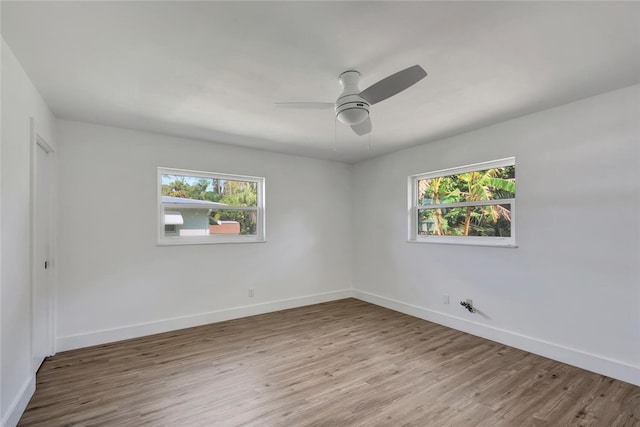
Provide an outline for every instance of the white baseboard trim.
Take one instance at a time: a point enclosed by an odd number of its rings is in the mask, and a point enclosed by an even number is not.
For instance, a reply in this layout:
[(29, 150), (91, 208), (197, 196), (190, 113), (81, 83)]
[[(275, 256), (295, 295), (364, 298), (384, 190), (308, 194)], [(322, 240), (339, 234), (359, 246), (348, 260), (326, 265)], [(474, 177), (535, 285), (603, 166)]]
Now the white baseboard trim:
[(4, 414), (1, 424), (2, 427), (15, 427), (18, 423), (28, 404), (35, 391), (35, 378), (32, 374), (23, 385), (12, 403)]
[[(439, 324), (571, 365), (640, 386), (640, 367), (528, 336), (474, 322), (461, 318), (363, 291), (346, 289), (337, 291), (237, 307), (111, 329), (61, 337), (56, 339), (56, 351), (64, 351), (192, 327), (313, 304), (354, 297), (367, 302)], [(32, 395), (25, 386), (26, 399), (23, 410)], [(20, 407), (20, 395), (14, 404), (15, 408)], [(35, 390), (35, 380), (32, 378), (33, 388)]]
[(578, 350), (524, 335), (474, 322), (461, 318), (391, 299), (382, 296), (359, 290), (353, 290), (355, 298), (396, 311), (416, 317), (497, 342), (574, 366), (626, 382), (640, 386), (640, 367)]
[(348, 289), (312, 295), (237, 307), (209, 312), (138, 324), (112, 329), (94, 331), (81, 334), (57, 337), (56, 342), (56, 352), (70, 350), (113, 342), (197, 326), (292, 308), (347, 298), (354, 296), (353, 290)]

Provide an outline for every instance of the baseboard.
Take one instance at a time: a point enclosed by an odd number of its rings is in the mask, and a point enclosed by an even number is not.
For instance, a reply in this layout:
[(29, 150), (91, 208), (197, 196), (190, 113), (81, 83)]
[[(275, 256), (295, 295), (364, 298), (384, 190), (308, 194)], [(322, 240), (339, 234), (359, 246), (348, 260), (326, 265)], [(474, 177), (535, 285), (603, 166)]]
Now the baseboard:
[[(181, 329), (249, 316), (352, 297), (387, 308), (513, 347), (626, 382), (640, 386), (640, 367), (535, 338), (528, 336), (474, 322), (461, 318), (363, 291), (346, 289), (337, 291), (237, 307), (175, 318), (117, 328), (61, 337), (56, 339), (56, 351), (64, 351)], [(25, 407), (33, 392), (32, 390), (25, 402)], [(15, 408), (19, 407), (17, 398)]]
[(5, 413), (1, 423), (1, 427), (15, 427), (18, 423), (28, 404), (35, 391), (35, 376), (31, 376), (23, 385), (14, 400)]
[(489, 326), (446, 314), (359, 290), (353, 290), (354, 297), (367, 302), (439, 324), (474, 335), (507, 345), (535, 354), (626, 382), (640, 386), (640, 367), (607, 358), (509, 331)]
[(145, 323), (132, 325), (124, 327), (90, 332), (81, 334), (58, 337), (56, 341), (56, 352), (64, 351), (124, 340), (149, 335), (187, 328), (228, 320), (271, 312), (346, 298), (354, 297), (353, 290), (343, 290), (286, 299), (225, 309)]

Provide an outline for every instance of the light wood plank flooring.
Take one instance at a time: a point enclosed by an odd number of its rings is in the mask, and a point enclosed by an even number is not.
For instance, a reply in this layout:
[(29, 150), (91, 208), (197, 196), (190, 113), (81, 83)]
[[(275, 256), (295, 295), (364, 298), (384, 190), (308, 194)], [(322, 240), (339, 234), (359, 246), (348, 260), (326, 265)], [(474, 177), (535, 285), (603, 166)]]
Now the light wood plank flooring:
[(37, 377), (37, 389), (19, 425), (26, 426), (332, 426), (640, 426), (640, 387), (628, 384), (354, 299), (347, 299), (62, 353), (45, 361)]

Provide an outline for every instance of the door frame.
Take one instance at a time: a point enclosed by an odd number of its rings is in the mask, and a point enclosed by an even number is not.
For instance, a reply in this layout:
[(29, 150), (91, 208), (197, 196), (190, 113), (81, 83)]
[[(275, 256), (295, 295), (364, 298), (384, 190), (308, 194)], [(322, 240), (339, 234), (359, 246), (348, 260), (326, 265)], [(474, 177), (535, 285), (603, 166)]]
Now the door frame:
[(49, 198), (48, 209), (49, 226), (48, 231), (49, 247), (47, 259), (49, 264), (48, 273), (47, 305), (48, 309), (47, 317), (48, 331), (47, 356), (55, 355), (55, 331), (56, 307), (55, 302), (56, 290), (54, 269), (55, 271), (55, 255), (54, 210), (52, 193), (53, 195), (56, 189), (54, 177), (54, 164), (53, 157), (55, 150), (38, 131), (37, 123), (34, 118), (30, 116), (30, 133), (31, 137), (30, 164), (31, 173), (30, 180), (30, 252), (31, 268), (30, 272), (31, 312), (31, 359), (32, 371), (34, 375), (39, 366), (34, 366), (35, 312), (36, 303), (35, 298), (35, 292), (37, 268), (41, 268), (41, 260), (36, 259), (36, 219), (35, 210), (37, 206), (37, 180), (38, 174), (37, 151), (40, 146), (46, 153), (48, 165), (47, 172), (50, 185), (47, 197)]

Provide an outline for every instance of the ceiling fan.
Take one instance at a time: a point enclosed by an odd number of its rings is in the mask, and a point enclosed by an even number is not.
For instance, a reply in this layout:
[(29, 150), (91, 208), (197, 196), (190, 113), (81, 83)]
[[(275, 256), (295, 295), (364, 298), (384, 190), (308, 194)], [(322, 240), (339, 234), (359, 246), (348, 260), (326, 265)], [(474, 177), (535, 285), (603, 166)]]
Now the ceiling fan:
[(344, 89), (335, 103), (323, 102), (279, 102), (274, 105), (285, 108), (312, 109), (325, 109), (334, 108), (338, 120), (348, 125), (360, 136), (370, 133), (372, 129), (372, 124), (369, 115), (370, 106), (382, 101), (403, 91), (427, 76), (426, 71), (418, 64), (390, 75), (362, 91), (357, 88), (360, 77), (360, 72), (353, 70), (349, 70), (340, 74), (338, 78)]

